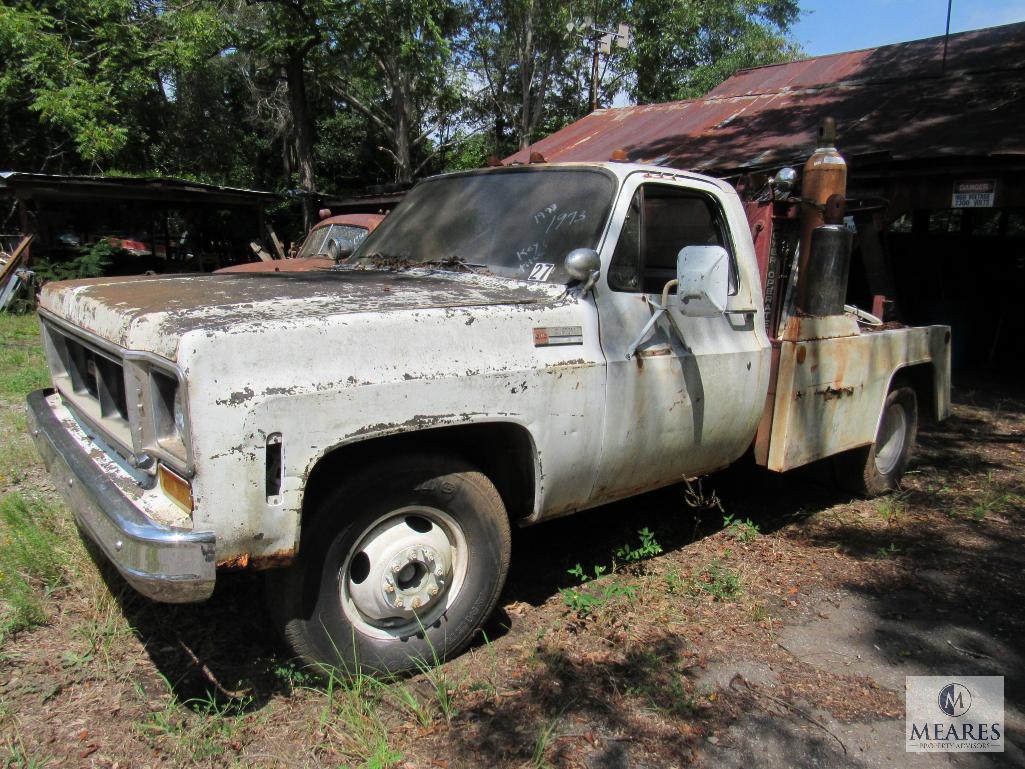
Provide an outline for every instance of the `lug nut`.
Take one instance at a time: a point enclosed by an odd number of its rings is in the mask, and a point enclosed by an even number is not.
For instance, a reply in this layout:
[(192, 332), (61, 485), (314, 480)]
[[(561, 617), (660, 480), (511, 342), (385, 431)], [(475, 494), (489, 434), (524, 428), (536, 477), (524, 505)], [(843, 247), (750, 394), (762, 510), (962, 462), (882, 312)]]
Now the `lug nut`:
[(399, 608), (403, 608), (403, 599), (400, 597), (395, 599), (395, 606)]
[(397, 573), (402, 569), (400, 568), (402, 568), (400, 564), (393, 564), (392, 567), (392, 572)]
[(419, 598), (414, 598), (412, 602), (412, 608), (416, 609), (416, 608), (420, 608), (421, 602)]
[(391, 593), (395, 590), (394, 586), (390, 584), (386, 584), (384, 587), (385, 592)]
[(435, 576), (439, 577), (443, 577), (444, 575), (444, 570), (440, 567), (435, 570)]
[(439, 592), (439, 588), (436, 586), (431, 586), (428, 591), (431, 596), (436, 596)]

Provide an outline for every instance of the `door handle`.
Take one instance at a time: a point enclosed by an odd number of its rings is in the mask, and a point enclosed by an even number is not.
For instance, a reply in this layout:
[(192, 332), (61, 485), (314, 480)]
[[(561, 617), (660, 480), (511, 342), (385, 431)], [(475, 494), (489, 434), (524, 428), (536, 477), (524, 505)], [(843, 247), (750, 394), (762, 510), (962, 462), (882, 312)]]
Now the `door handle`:
[(759, 310), (756, 308), (745, 308), (743, 309), (727, 309), (722, 312), (726, 315), (741, 314), (756, 314)]

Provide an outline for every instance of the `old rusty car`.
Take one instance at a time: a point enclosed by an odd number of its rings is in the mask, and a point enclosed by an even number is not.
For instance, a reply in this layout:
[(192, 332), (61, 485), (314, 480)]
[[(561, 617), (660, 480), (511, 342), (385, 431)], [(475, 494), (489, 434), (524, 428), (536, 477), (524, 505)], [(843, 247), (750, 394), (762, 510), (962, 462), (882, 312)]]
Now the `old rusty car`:
[(326, 269), (334, 266), (338, 260), (347, 256), (384, 220), (384, 214), (365, 214), (326, 216), (313, 226), (295, 256), (283, 260), (259, 261), (230, 266), (214, 271), (219, 273), (301, 271)]

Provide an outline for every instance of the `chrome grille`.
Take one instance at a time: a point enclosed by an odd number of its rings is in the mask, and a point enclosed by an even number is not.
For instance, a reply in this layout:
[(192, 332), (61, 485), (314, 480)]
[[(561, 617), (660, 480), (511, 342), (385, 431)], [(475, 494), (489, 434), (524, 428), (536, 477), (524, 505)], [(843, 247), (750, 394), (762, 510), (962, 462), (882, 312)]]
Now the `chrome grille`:
[(132, 453), (132, 442), (127, 403), (123, 361), (113, 352), (93, 345), (50, 323), (44, 323), (48, 357), (55, 385), (66, 402), (87, 421), (128, 454)]

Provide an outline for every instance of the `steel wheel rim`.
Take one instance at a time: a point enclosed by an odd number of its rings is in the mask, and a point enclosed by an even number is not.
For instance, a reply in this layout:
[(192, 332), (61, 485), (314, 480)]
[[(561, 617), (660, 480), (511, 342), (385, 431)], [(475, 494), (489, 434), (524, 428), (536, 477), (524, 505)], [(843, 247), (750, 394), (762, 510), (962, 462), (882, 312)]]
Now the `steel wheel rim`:
[(420, 504), (397, 509), (382, 516), (365, 528), (343, 562), (338, 574), (341, 608), (348, 621), (364, 635), (381, 639), (403, 638), (420, 633), (438, 622), (459, 595), (466, 574), (468, 551), (462, 526), (450, 515), (439, 509)]
[(881, 475), (888, 475), (896, 468), (903, 454), (907, 429), (907, 417), (904, 407), (898, 403), (891, 403), (884, 412), (877, 436), (875, 457), (876, 469)]

